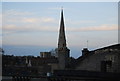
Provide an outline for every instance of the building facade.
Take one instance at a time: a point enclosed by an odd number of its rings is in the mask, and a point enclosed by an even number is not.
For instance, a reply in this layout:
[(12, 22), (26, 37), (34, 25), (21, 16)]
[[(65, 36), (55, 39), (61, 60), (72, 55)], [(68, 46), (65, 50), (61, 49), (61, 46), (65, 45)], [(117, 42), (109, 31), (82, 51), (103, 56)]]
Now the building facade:
[(51, 56), (51, 52), (40, 52), (40, 56), (43, 58), (50, 58)]
[(92, 71), (107, 72), (120, 72), (120, 44), (115, 44), (117, 45), (113, 45), (98, 49), (91, 51), (85, 50), (83, 51), (83, 55), (77, 59), (77, 63), (75, 67), (76, 70), (85, 70)]

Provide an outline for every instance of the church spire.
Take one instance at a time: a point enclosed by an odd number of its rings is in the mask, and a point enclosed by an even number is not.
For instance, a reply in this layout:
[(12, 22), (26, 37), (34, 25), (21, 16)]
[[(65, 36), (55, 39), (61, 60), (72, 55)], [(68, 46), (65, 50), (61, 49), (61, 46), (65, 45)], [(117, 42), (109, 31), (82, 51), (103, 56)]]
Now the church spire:
[(59, 34), (58, 47), (58, 57), (59, 65), (59, 69), (63, 70), (68, 68), (69, 64), (69, 51), (71, 51), (67, 48), (66, 43), (65, 30), (64, 22), (63, 9), (61, 10), (61, 14), (60, 27)]
[(66, 46), (66, 42), (65, 31), (64, 22), (63, 9), (61, 11), (61, 19), (60, 24), (59, 37), (58, 44), (58, 48), (65, 48)]

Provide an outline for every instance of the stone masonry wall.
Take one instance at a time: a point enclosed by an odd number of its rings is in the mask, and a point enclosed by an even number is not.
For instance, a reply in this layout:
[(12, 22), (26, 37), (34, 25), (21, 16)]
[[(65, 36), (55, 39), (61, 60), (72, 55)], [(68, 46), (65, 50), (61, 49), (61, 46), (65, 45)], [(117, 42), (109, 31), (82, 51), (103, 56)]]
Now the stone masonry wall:
[(120, 72), (119, 68), (120, 70), (120, 56), (119, 51), (111, 51), (113, 52), (107, 51), (102, 52), (104, 51), (97, 51), (99, 52), (94, 52), (94, 54), (92, 54), (86, 57), (86, 58), (79, 62), (78, 67), (77, 65), (76, 70), (81, 70), (96, 71), (101, 71), (101, 61), (109, 61), (107, 60), (112, 61), (112, 66), (111, 67), (107, 66), (107, 71), (110, 72)]

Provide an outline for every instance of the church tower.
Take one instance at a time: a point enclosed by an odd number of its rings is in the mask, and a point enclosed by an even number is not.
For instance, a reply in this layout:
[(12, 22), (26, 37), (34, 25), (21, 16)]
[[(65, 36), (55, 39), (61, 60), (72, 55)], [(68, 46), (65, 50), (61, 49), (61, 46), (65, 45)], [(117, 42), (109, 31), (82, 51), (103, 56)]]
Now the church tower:
[(60, 26), (59, 33), (58, 46), (58, 55), (59, 65), (59, 69), (63, 70), (68, 68), (68, 66), (69, 60), (68, 62), (69, 58), (69, 51), (71, 51), (67, 48), (66, 43), (65, 30), (64, 21), (63, 12), (63, 8), (61, 11), (61, 17)]

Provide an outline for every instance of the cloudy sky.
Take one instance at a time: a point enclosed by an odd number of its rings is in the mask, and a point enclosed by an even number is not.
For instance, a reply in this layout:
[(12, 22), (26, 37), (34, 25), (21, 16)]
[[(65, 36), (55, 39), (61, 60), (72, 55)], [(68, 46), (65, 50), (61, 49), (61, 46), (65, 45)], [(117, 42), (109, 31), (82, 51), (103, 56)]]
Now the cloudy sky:
[(2, 35), (0, 35), (1, 36), (3, 36), (2, 45), (6, 52), (6, 54), (23, 55), (34, 55), (38, 56), (40, 51), (49, 51), (57, 47), (58, 39), (58, 32), (59, 28), (60, 18), (61, 7), (63, 6), (64, 10), (64, 16), (66, 31), (67, 44), (68, 48), (70, 48), (71, 52), (71, 56), (76, 57), (80, 56), (82, 48), (87, 47), (91, 50), (110, 45), (115, 44), (118, 42), (118, 31), (117, 33), (118, 28), (117, 23), (118, 25), (118, 3), (116, 2), (58, 2), (9, 2), (5, 2), (3, 3), (2, 4), (2, 13), (0, 16), (2, 15), (2, 20), (3, 28)]

